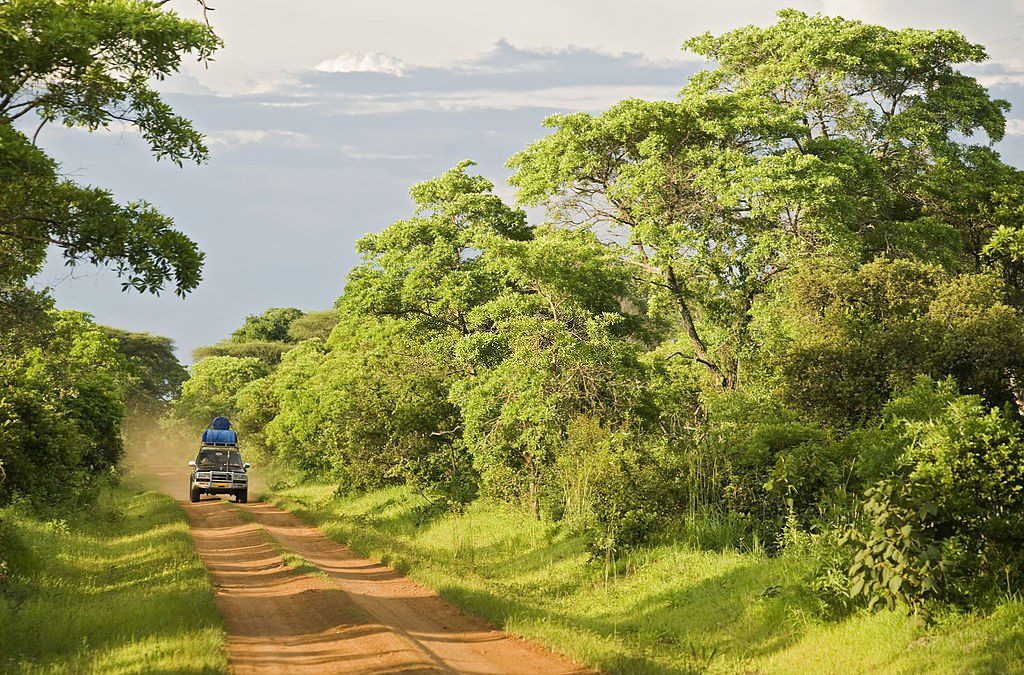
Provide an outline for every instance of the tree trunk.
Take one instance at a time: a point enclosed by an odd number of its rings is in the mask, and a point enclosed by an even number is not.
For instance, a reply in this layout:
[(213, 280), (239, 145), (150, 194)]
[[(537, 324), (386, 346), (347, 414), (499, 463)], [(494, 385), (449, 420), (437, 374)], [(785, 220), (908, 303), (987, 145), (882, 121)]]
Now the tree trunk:
[(668, 265), (665, 270), (666, 280), (679, 307), (680, 315), (694, 351), (694, 359), (704, 365), (717, 379), (722, 390), (735, 388), (735, 379), (732, 373), (725, 370), (711, 359), (707, 351), (706, 346), (696, 329), (695, 323), (684, 293), (672, 267)]

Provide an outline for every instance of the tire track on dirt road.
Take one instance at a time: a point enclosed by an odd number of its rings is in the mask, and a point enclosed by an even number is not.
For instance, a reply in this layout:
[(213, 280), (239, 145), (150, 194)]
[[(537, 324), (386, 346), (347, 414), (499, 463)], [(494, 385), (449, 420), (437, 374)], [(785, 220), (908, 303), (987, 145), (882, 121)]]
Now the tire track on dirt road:
[(345, 672), (349, 673), (416, 672), (438, 672), (436, 665), (423, 658), (414, 647), (387, 627), (374, 622), (349, 601), (341, 590), (323, 579), (299, 573), (287, 566), (268, 541), (260, 527), (245, 520), (234, 510), (215, 499), (185, 505), (197, 549), (216, 591), (216, 602), (224, 618), (228, 636), (227, 649), (231, 670), (236, 673), (283, 672)]
[(320, 569), (366, 613), (408, 639), (454, 672), (469, 673), (579, 673), (590, 672), (540, 646), (496, 629), (478, 617), (464, 613), (431, 591), (381, 563), (360, 557), (350, 549), (328, 538), (317, 528), (270, 504), (258, 503), (238, 507), (250, 515), (283, 547), (297, 554)]
[[(535, 644), (495, 629), (480, 618), (465, 614), (430, 591), (380, 563), (360, 557), (295, 516), (263, 502), (231, 507), (217, 499), (206, 499), (196, 504), (185, 502), (197, 550), (216, 589), (216, 601), (227, 625), (229, 662), (233, 673), (285, 672), (406, 673), (584, 673), (592, 672)], [(303, 574), (287, 566), (270, 540), (321, 569), (326, 576)]]

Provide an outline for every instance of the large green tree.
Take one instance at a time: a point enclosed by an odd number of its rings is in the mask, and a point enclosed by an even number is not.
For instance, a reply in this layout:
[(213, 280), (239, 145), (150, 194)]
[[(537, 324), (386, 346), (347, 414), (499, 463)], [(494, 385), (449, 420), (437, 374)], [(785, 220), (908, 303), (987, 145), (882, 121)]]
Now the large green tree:
[(134, 381), (129, 393), (128, 401), (130, 412), (158, 414), (175, 398), (180, 395), (182, 384), (189, 375), (174, 353), (174, 342), (169, 338), (148, 333), (127, 331), (105, 326), (105, 331), (114, 341), (120, 353), (125, 357), (134, 376)]
[(741, 380), (744, 353), (754, 347), (750, 334), (751, 308), (760, 296), (806, 260), (828, 255), (853, 266), (876, 256), (922, 258), (964, 270), (995, 262), (985, 251), (994, 232), (1002, 232), (1005, 277), (1018, 277), (1012, 241), (1022, 219), (1007, 203), (1021, 183), (1020, 173), (1003, 164), (985, 142), (1003, 137), (1005, 101), (993, 100), (975, 79), (958, 71), (955, 65), (983, 61), (985, 51), (954, 31), (892, 30), (855, 21), (784, 11), (771, 27), (747, 27), (718, 36), (704, 35), (689, 41), (687, 46), (717, 65), (691, 78), (677, 102), (624, 101), (600, 116), (577, 113), (548, 119), (555, 131), (510, 160), (523, 203), (546, 205), (558, 222), (591, 227), (622, 249), (652, 286), (652, 294), (672, 301), (688, 357), (703, 365), (721, 387), (734, 388)]
[(225, 356), (211, 356), (189, 367), (189, 376), (182, 386), (181, 394), (174, 404), (174, 416), (185, 421), (194, 429), (204, 429), (215, 416), (235, 417), (239, 411), (238, 396), (242, 389), (251, 382), (267, 375), (269, 369), (265, 363), (255, 358), (240, 358)]
[(295, 346), (296, 341), (290, 334), (291, 325), (304, 316), (303, 312), (295, 308), (270, 308), (259, 314), (246, 316), (241, 326), (233, 332), (229, 338), (213, 345), (200, 347), (193, 351), (194, 358), (198, 360), (211, 356), (228, 356), (242, 358), (258, 358), (269, 365), (279, 362), (283, 354)]
[(156, 293), (170, 284), (176, 294), (184, 295), (199, 284), (203, 256), (192, 241), (174, 228), (171, 220), (143, 200), (120, 205), (107, 190), (77, 183), (61, 175), (60, 166), (35, 145), (39, 131), (47, 123), (93, 130), (124, 124), (138, 130), (157, 158), (166, 158), (176, 163), (206, 160), (207, 152), (200, 133), (165, 103), (152, 84), (177, 72), (186, 54), (206, 61), (221, 44), (206, 23), (181, 18), (153, 0), (12, 0), (0, 4), (0, 285), (19, 285), (39, 269), (50, 245), (59, 249), (69, 265), (82, 261), (112, 267), (124, 280), (124, 287)]
[(134, 381), (131, 367), (108, 334), (87, 315), (69, 311), (53, 311), (39, 344), (0, 358), (0, 451), (0, 503), (16, 492), (31, 498), (87, 497), (90, 479), (117, 463), (122, 453), (121, 427), (126, 411), (125, 398)]

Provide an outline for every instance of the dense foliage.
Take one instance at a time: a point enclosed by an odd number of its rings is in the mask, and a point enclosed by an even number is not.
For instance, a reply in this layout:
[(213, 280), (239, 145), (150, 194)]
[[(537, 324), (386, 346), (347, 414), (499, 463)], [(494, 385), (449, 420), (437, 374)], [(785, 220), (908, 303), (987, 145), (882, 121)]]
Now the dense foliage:
[[(332, 315), (310, 319), (276, 309), (247, 323), (196, 365), (177, 406), (196, 422), (214, 410), (236, 413), (253, 443), (280, 461), (353, 491), (403, 482), (453, 509), (481, 495), (581, 531), (606, 561), (632, 546), (701, 529), (703, 543), (778, 551), (811, 541), (822, 559), (817, 588), (831, 608), (903, 602), (918, 609), (937, 599), (972, 604), (1019, 588), (1024, 574), (1020, 383), (1024, 377), (1023, 173), (1003, 163), (993, 145), (1004, 133), (1007, 105), (957, 66), (984, 61), (985, 51), (953, 30), (892, 30), (855, 21), (783, 11), (774, 25), (695, 37), (686, 46), (716, 64), (688, 81), (677, 101), (625, 100), (603, 113), (556, 115), (546, 121), (552, 132), (509, 160), (519, 205), (506, 204), (468, 162), (412, 188), (415, 213), (358, 242), (362, 262), (352, 272)], [(546, 208), (547, 223), (529, 225), (524, 206)], [(279, 352), (256, 353), (272, 342)]]
[(18, 493), (29, 499), (90, 498), (89, 486), (116, 464), (123, 450), (123, 424), (127, 415), (157, 415), (177, 396), (185, 375), (167, 338), (103, 328), (85, 314), (55, 310), (47, 293), (31, 289), (30, 280), (41, 268), (49, 250), (58, 251), (68, 265), (87, 263), (113, 269), (127, 290), (158, 293), (168, 287), (183, 297), (200, 282), (203, 257), (194, 243), (174, 227), (173, 221), (144, 200), (119, 203), (108, 190), (75, 182), (37, 143), (46, 124), (93, 131), (122, 125), (138, 131), (157, 159), (203, 162), (207, 154), (201, 135), (163, 101), (153, 84), (176, 73), (187, 55), (206, 61), (221, 44), (206, 22), (184, 19), (152, 0), (9, 0), (0, 4), (0, 506)]

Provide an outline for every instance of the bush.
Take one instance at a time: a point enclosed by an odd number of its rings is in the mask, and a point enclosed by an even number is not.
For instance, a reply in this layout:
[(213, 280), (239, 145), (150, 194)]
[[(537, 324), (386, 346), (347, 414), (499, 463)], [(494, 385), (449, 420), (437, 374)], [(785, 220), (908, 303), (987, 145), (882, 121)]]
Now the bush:
[(995, 588), (1007, 592), (1018, 591), (1024, 578), (1024, 432), (1012, 411), (987, 408), (980, 396), (959, 394), (952, 380), (937, 383), (922, 377), (914, 386), (887, 406), (887, 426), (905, 448), (893, 475), (868, 490), (863, 503), (864, 519), (849, 531), (851, 594), (868, 599), (869, 604), (905, 602), (914, 608), (934, 597), (962, 604), (980, 604)]
[(828, 452), (830, 448), (826, 433), (816, 425), (793, 421), (768, 423), (754, 428), (746, 441), (738, 444), (732, 451), (729, 466), (729, 480), (725, 492), (727, 504), (731, 509), (748, 517), (758, 528), (768, 541), (774, 541), (781, 533), (787, 513), (794, 511), (809, 515), (820, 501), (820, 495), (830, 486), (842, 483), (840, 477), (844, 469)]
[(867, 527), (852, 528), (842, 542), (852, 549), (853, 555), (849, 573), (851, 598), (865, 598), (870, 609), (880, 603), (892, 609), (900, 600), (916, 610), (921, 602), (939, 596), (942, 573), (948, 568), (937, 542), (934, 519), (936, 505), (921, 494), (921, 486), (894, 480), (886, 480), (867, 490), (863, 506)]
[(677, 455), (653, 441), (625, 430), (616, 432), (591, 417), (578, 417), (569, 424), (565, 443), (557, 449), (553, 468), (554, 480), (549, 483), (559, 486), (554, 507), (570, 528), (584, 532), (593, 555), (607, 557), (616, 552), (645, 544), (661, 530), (668, 518), (681, 515), (686, 503), (686, 493)]

